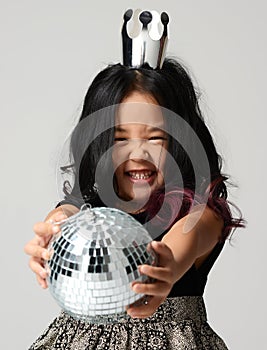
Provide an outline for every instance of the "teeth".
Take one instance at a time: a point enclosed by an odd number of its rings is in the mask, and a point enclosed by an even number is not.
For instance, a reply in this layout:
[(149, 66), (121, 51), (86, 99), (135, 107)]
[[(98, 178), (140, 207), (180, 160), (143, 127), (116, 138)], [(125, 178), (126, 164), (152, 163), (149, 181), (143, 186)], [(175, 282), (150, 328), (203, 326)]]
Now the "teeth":
[(134, 179), (139, 180), (144, 179), (144, 180), (149, 178), (151, 176), (152, 172), (150, 171), (139, 172), (131, 171), (133, 172), (129, 172), (129, 175)]

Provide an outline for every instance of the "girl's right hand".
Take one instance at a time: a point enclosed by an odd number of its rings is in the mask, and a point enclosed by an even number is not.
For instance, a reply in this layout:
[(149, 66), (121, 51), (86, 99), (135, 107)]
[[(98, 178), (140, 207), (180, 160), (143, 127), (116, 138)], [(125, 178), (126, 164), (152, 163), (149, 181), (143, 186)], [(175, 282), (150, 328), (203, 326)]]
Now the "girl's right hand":
[(44, 222), (40, 222), (35, 224), (33, 228), (36, 236), (25, 245), (24, 250), (26, 254), (30, 255), (29, 266), (36, 275), (37, 280), (41, 287), (45, 289), (48, 285), (46, 280), (47, 276), (47, 273), (44, 267), (44, 262), (49, 259), (49, 253), (46, 248), (53, 234), (60, 232), (60, 226), (53, 223), (58, 222), (67, 219), (67, 215), (64, 214), (62, 210), (54, 212), (52, 215), (49, 215), (49, 219)]

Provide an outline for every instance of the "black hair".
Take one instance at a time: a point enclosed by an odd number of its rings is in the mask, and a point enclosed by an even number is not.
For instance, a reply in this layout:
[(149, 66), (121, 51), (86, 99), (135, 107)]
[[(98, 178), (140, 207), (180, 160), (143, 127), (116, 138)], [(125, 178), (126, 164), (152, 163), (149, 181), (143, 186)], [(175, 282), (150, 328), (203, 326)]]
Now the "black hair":
[[(108, 107), (121, 103), (123, 99), (135, 91), (152, 96), (159, 105), (179, 115), (197, 135), (205, 151), (209, 166), (209, 183), (205, 182), (205, 172), (202, 168), (203, 164), (199, 161), (197, 172), (198, 176), (203, 176), (204, 189), (209, 191), (209, 199), (208, 204), (224, 218), (225, 228), (221, 238), (225, 239), (232, 228), (242, 226), (242, 219), (233, 219), (227, 203), (227, 190), (226, 183), (227, 177), (221, 173), (222, 163), (221, 157), (217, 152), (211, 135), (204, 121), (199, 105), (196, 91), (187, 70), (176, 60), (168, 58), (164, 62), (161, 69), (152, 69), (147, 65), (137, 68), (128, 67), (120, 64), (109, 65), (96, 76), (90, 86), (85, 97), (82, 111), (78, 125), (74, 130), (71, 137), (70, 150), (73, 161), (72, 168), (74, 175), (74, 184), (71, 191), (67, 190), (67, 183), (64, 188), (66, 196), (80, 197), (89, 202), (97, 193), (95, 186), (95, 174), (96, 168), (103, 154), (112, 147), (114, 140), (113, 129), (108, 127), (114, 115), (107, 113), (104, 118), (93, 118), (94, 113)], [(196, 145), (190, 138), (190, 131), (179, 129), (174, 118), (168, 118), (168, 128), (180, 132), (179, 137), (170, 137), (168, 149), (180, 169), (183, 179), (183, 185), (187, 193), (194, 193), (196, 182), (194, 168), (191, 157), (187, 153), (178, 140), (187, 138), (186, 142), (190, 145), (191, 153), (197, 155), (198, 149), (194, 149)], [(185, 215), (189, 205), (185, 205), (186, 210), (181, 210), (181, 215)], [(101, 134), (98, 130), (109, 129)], [(111, 166), (107, 159), (106, 167)], [(88, 139), (92, 140), (88, 146)]]

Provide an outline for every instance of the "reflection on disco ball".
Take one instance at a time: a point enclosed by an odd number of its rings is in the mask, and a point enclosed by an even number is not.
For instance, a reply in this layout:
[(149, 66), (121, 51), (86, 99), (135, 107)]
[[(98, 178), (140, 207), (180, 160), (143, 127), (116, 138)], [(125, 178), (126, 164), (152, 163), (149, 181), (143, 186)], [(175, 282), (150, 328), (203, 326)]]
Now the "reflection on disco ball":
[(155, 264), (155, 253), (147, 250), (147, 244), (151, 241), (151, 237), (145, 228), (131, 216), (117, 209), (101, 207), (97, 208), (82, 210), (61, 224), (61, 232), (55, 236), (49, 244), (50, 258), (47, 264), (49, 290), (57, 302), (65, 311), (77, 319), (93, 323), (105, 323), (114, 322), (126, 317), (125, 307), (141, 299), (144, 295), (135, 293), (130, 287), (130, 283), (135, 280), (146, 282), (148, 278), (138, 272), (138, 265), (145, 264)]

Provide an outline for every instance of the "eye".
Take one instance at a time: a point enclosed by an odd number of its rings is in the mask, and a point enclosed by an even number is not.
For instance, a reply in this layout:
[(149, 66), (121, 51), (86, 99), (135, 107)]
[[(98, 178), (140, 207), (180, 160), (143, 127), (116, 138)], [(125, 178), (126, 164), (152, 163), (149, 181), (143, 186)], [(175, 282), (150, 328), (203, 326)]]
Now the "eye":
[(166, 142), (167, 138), (161, 135), (156, 135), (158, 136), (153, 136), (148, 139), (149, 142), (154, 144), (158, 144), (162, 145), (165, 140)]
[(118, 147), (126, 146), (128, 143), (128, 139), (124, 137), (115, 137), (114, 140), (114, 145), (118, 146), (116, 147), (120, 146)]
[(114, 141), (116, 142), (125, 141), (128, 139), (120, 137), (115, 137)]
[(163, 136), (152, 136), (154, 137), (150, 137), (149, 140), (167, 140), (167, 138)]

